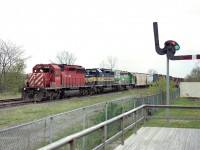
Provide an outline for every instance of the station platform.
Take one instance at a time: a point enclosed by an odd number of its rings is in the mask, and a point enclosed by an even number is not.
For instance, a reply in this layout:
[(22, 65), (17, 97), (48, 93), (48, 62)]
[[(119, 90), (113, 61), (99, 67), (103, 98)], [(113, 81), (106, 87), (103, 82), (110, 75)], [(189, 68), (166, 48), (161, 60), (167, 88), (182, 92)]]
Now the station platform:
[(135, 134), (131, 135), (127, 140), (126, 139), (124, 145), (119, 145), (115, 150), (165, 150), (199, 150), (200, 148), (200, 129), (182, 128), (177, 128), (147, 127), (141, 127), (137, 132), (137, 134)]

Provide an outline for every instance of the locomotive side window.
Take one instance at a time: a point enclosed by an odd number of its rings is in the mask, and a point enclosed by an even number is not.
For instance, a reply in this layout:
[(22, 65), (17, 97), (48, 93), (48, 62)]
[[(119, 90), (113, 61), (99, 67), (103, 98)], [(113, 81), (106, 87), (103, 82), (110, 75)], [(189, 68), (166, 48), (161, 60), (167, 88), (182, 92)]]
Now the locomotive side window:
[(49, 72), (49, 68), (44, 68), (44, 72), (47, 73)]
[(110, 76), (111, 74), (113, 77), (114, 73), (115, 72), (110, 72)]
[(69, 68), (69, 71), (75, 71), (75, 68)]
[(81, 73), (81, 74), (85, 73), (85, 70), (83, 69), (77, 69), (76, 71), (77, 73)]
[(88, 74), (92, 75), (96, 75), (96, 70), (88, 70)]

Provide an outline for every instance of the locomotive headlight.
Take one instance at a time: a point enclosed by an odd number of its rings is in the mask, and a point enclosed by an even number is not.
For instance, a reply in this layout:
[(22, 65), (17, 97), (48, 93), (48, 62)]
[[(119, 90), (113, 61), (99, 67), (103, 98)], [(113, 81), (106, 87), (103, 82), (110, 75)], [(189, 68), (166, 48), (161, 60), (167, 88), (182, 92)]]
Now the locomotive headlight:
[(37, 90), (39, 91), (41, 89), (38, 88)]
[(26, 88), (23, 89), (26, 90)]

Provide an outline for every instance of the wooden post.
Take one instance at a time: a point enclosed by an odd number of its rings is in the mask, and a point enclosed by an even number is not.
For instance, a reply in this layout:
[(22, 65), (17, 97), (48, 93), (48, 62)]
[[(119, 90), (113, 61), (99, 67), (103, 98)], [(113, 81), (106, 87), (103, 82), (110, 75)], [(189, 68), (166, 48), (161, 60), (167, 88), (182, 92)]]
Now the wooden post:
[(70, 146), (70, 150), (75, 150), (75, 139), (69, 142)]
[(144, 107), (143, 108), (143, 118), (144, 116), (143, 124), (145, 128), (146, 126), (146, 120), (147, 118), (145, 117), (148, 117), (147, 113), (146, 109), (147, 110), (146, 106)]
[(103, 148), (101, 149), (106, 150), (106, 125), (104, 125), (101, 129), (102, 134), (102, 138)]
[(124, 145), (124, 115), (121, 119), (121, 129), (122, 133), (121, 140), (121, 144)]
[(134, 129), (134, 133), (137, 134), (137, 113), (136, 115), (137, 112), (135, 110), (134, 115), (135, 126)]

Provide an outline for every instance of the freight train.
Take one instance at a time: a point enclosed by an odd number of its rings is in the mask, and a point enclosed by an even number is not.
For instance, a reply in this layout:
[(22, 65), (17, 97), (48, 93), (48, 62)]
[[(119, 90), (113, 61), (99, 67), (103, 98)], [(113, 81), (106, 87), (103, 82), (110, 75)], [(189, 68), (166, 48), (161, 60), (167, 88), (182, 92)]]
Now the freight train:
[[(28, 74), (28, 78), (26, 84), (22, 90), (22, 98), (28, 100), (40, 101), (59, 98), (63, 98), (68, 96), (77, 95), (89, 95), (99, 93), (103, 93), (107, 91), (115, 91), (124, 90), (128, 88), (139, 88), (148, 87), (152, 82), (156, 82), (160, 75), (156, 74), (150, 74), (130, 72), (118, 70), (113, 71), (112, 69), (98, 68), (85, 69), (84, 67), (76, 65), (56, 64), (37, 64), (32, 68), (32, 73)], [(178, 83), (184, 79), (181, 78), (173, 78), (174, 81)]]

